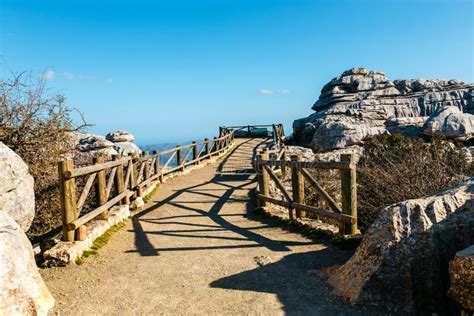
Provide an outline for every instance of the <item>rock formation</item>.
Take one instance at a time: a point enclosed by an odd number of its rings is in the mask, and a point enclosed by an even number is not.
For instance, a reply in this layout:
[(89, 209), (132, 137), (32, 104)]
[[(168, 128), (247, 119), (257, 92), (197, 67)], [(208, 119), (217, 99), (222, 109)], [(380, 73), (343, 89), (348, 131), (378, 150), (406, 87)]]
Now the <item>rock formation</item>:
[(121, 155), (124, 156), (134, 153), (140, 154), (142, 152), (137, 145), (133, 143), (135, 137), (127, 131), (121, 131), (115, 131), (111, 132), (106, 135), (106, 139), (111, 141), (115, 150)]
[[(361, 144), (365, 137), (385, 132), (400, 132), (413, 136), (417, 135), (430, 115), (442, 108), (448, 106), (455, 107), (466, 113), (474, 113), (474, 104), (473, 99), (474, 85), (469, 85), (457, 80), (389, 80), (382, 72), (370, 71), (364, 68), (354, 68), (333, 79), (322, 88), (320, 97), (311, 109), (317, 111), (308, 117), (297, 120), (293, 123), (294, 132), (293, 137), (297, 144), (312, 148), (316, 151), (324, 151), (342, 148), (347, 146)], [(464, 133), (472, 136), (473, 130)]]
[(54, 306), (54, 300), (45, 285), (37, 269), (31, 244), (24, 232), (30, 227), (35, 212), (34, 193), (33, 187), (34, 183), (32, 176), (28, 172), (28, 168), (21, 158), (5, 145), (0, 142), (0, 315), (47, 315), (48, 310)]
[(463, 113), (458, 107), (452, 106), (446, 106), (439, 109), (430, 116), (424, 125), (422, 132), (428, 135), (434, 135), (439, 134), (462, 141), (468, 140), (474, 137), (474, 115), (467, 113)]
[(448, 264), (457, 252), (474, 243), (474, 177), (459, 186), (418, 199), (409, 200), (387, 207), (369, 229), (352, 258), (334, 272), (329, 278), (329, 282), (334, 288), (336, 293), (344, 296), (355, 302), (386, 306), (396, 309), (431, 315), (431, 313), (448, 314), (449, 302), (446, 296), (449, 287)]
[(28, 172), (28, 167), (24, 161), (14, 152), (0, 141), (0, 211), (6, 213), (14, 219), (19, 224), (23, 231), (28, 231), (35, 214), (34, 185), (33, 177)]

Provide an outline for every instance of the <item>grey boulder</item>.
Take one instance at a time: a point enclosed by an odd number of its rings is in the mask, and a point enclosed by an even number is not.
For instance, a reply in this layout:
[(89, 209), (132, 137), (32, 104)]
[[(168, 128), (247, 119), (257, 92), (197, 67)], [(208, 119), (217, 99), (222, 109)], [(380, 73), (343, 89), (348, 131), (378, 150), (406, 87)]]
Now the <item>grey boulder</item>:
[(31, 224), (35, 214), (34, 181), (33, 177), (28, 172), (28, 167), (24, 161), (14, 152), (4, 144), (0, 142), (0, 213), (5, 213), (12, 217), (20, 226), (23, 231), (27, 231)]
[(19, 225), (7, 213), (0, 211), (0, 315), (42, 315), (46, 316), (48, 312), (54, 305), (54, 299), (47, 288), (38, 271), (34, 258), (33, 250), (31, 244)]
[(117, 142), (115, 143), (114, 144), (114, 148), (120, 155), (125, 156), (126, 156), (133, 153), (140, 154), (141, 154), (141, 151), (139, 147), (135, 144), (131, 142)]
[(132, 142), (135, 140), (134, 136), (127, 131), (122, 130), (118, 130), (109, 133), (106, 135), (106, 139), (112, 142)]
[(76, 149), (77, 149), (82, 152), (87, 152), (93, 150), (97, 150), (106, 148), (110, 148), (114, 146), (114, 144), (103, 137), (95, 135), (89, 135), (84, 138), (80, 139), (78, 144), (76, 145)]
[(423, 133), (431, 136), (437, 134), (463, 141), (469, 140), (474, 137), (474, 115), (467, 113), (463, 113), (459, 108), (451, 106), (447, 106), (442, 108), (441, 108), (430, 116), (423, 127)]
[(449, 284), (448, 264), (458, 251), (474, 243), (474, 177), (461, 185), (417, 199), (409, 200), (387, 207), (369, 229), (353, 256), (330, 276), (329, 281), (337, 294), (347, 297), (351, 302), (387, 306), (393, 309), (422, 314), (449, 314), (449, 302), (446, 295)]

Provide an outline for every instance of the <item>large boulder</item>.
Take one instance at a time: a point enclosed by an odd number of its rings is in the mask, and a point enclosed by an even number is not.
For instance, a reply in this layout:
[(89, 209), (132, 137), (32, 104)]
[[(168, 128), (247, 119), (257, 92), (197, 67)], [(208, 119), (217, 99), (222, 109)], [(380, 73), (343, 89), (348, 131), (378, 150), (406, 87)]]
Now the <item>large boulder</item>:
[(423, 133), (429, 135), (434, 135), (439, 134), (451, 138), (463, 141), (469, 140), (474, 137), (474, 115), (467, 113), (463, 113), (459, 108), (451, 106), (445, 106), (432, 114), (423, 126)]
[(54, 299), (47, 288), (38, 271), (34, 258), (33, 250), (31, 244), (20, 226), (7, 213), (0, 210), (0, 315), (47, 315), (48, 311), (54, 306)]
[(363, 68), (354, 68), (344, 72), (339, 76), (333, 79), (323, 87), (319, 98), (312, 108), (316, 112), (308, 117), (296, 120), (293, 124), (294, 133), (293, 138), (297, 144), (309, 147), (316, 151), (324, 151), (342, 148), (362, 143), (366, 137), (385, 132), (400, 132), (414, 137), (418, 136), (426, 118), (439, 109), (446, 106), (454, 107), (469, 113), (474, 111), (473, 94), (474, 86), (458, 80), (426, 80), (422, 79), (408, 80), (389, 80), (383, 72), (373, 71)]
[(4, 144), (0, 142), (0, 212), (6, 213), (14, 219), (19, 224), (23, 231), (27, 231), (31, 224), (35, 214), (34, 183), (34, 179), (28, 172), (28, 167), (24, 161), (14, 152)]
[(89, 135), (79, 140), (79, 142), (76, 147), (76, 149), (82, 152), (88, 152), (94, 150), (104, 149), (108, 148), (111, 148), (115, 145), (110, 141), (106, 140), (104, 137), (95, 135)]
[(106, 135), (106, 139), (112, 142), (132, 142), (135, 140), (134, 136), (127, 131), (122, 130), (118, 130), (109, 133)]
[(352, 302), (386, 306), (395, 309), (429, 315), (432, 313), (449, 314), (450, 305), (447, 293), (449, 285), (448, 264), (458, 251), (474, 243), (474, 177), (466, 183), (419, 199), (408, 200), (385, 208), (379, 219), (375, 221), (366, 234), (352, 258), (331, 274), (329, 281), (336, 293), (346, 297)]
[(141, 150), (140, 149), (136, 144), (129, 142), (117, 142), (115, 143), (114, 144), (114, 148), (120, 155), (125, 156), (126, 156), (133, 153), (140, 154), (141, 154)]

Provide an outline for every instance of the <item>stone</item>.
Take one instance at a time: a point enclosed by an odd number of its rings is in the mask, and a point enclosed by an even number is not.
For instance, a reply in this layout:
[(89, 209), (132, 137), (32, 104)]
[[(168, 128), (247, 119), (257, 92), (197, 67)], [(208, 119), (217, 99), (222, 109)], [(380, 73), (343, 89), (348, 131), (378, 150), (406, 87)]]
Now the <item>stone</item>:
[(474, 245), (471, 246), (461, 251), (457, 252), (453, 260), (449, 264), (450, 287), (447, 295), (455, 301), (466, 311), (474, 312)]
[(449, 283), (448, 264), (457, 252), (474, 243), (474, 176), (463, 184), (417, 199), (409, 200), (386, 207), (382, 213), (365, 234), (361, 243), (352, 257), (330, 275), (328, 282), (333, 286), (335, 293), (348, 298), (351, 302), (385, 306), (397, 310), (422, 314), (449, 314), (450, 302), (446, 295)]
[(142, 210), (144, 208), (145, 204), (144, 199), (141, 197), (137, 197), (130, 205), (130, 209), (133, 210)]
[(24, 161), (14, 152), (4, 144), (0, 142), (0, 213), (5, 213), (12, 217), (20, 226), (23, 231), (27, 231), (32, 223), (35, 213), (34, 178), (28, 173), (28, 167)]
[(82, 152), (87, 152), (93, 150), (97, 150), (106, 148), (110, 148), (114, 146), (114, 143), (111, 142), (105, 139), (104, 137), (95, 135), (90, 135), (86, 137), (81, 139), (80, 139), (79, 143), (76, 145), (76, 149)]
[(54, 299), (47, 288), (38, 271), (34, 257), (32, 246), (25, 234), (22, 227), (17, 224), (14, 219), (4, 212), (0, 212), (0, 315), (42, 315), (46, 316), (48, 312), (54, 305)]
[(459, 80), (435, 80), (415, 79), (390, 81), (383, 72), (373, 71), (363, 68), (354, 68), (344, 72), (338, 77), (334, 78), (322, 88), (319, 98), (311, 108), (316, 112), (305, 118), (295, 120), (293, 124), (294, 133), (290, 138), (295, 144), (310, 147), (319, 152), (343, 148), (347, 146), (362, 144), (367, 137), (385, 132), (405, 134), (409, 136), (418, 137), (422, 128), (420, 121), (446, 106), (460, 109), (463, 113), (474, 113), (474, 104), (473, 99), (474, 87)]
[(459, 108), (451, 106), (446, 106), (441, 108), (430, 116), (423, 127), (423, 133), (430, 136), (438, 134), (454, 139), (462, 141), (466, 141), (474, 137), (474, 115), (467, 113), (463, 113)]
[(106, 139), (110, 141), (115, 143), (118, 142), (132, 142), (135, 140), (134, 136), (127, 131), (122, 130), (118, 130), (109, 133), (106, 135)]
[(136, 144), (129, 142), (115, 142), (117, 143), (113, 143), (114, 147), (114, 148), (120, 155), (125, 156), (126, 156), (132, 153), (141, 154), (142, 151), (140, 149)]

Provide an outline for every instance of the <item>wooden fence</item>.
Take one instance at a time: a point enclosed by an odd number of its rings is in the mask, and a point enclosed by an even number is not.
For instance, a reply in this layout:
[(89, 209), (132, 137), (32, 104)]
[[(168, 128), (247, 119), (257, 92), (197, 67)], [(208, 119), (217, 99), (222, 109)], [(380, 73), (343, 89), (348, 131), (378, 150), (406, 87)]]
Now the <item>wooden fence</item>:
[[(71, 159), (58, 162), (63, 228), (63, 237), (64, 241), (82, 240), (85, 235), (85, 224), (100, 215), (106, 219), (108, 215), (108, 210), (115, 205), (130, 204), (131, 199), (142, 196), (143, 189), (154, 181), (158, 180), (162, 181), (164, 176), (178, 171), (182, 171), (192, 165), (198, 164), (204, 160), (220, 154), (230, 147), (234, 140), (234, 130), (223, 128), (220, 137), (210, 140), (206, 139), (201, 142), (196, 142), (161, 152), (155, 151), (151, 154), (145, 152), (140, 156), (134, 155), (123, 157), (115, 154), (110, 161), (105, 161), (104, 157), (94, 157), (92, 165), (76, 168)], [(95, 199), (94, 208), (85, 214), (80, 214), (90, 199), (89, 195), (93, 187), (95, 187)], [(76, 179), (87, 176), (81, 192), (78, 195)]]
[[(282, 124), (274, 124), (270, 125), (254, 125), (236, 126), (232, 126), (220, 127), (220, 131), (233, 131), (236, 138), (243, 137), (247, 138), (256, 137), (272, 137), (275, 144), (281, 144), (282, 140), (284, 136), (284, 129)], [(222, 135), (222, 132), (219, 134)], [(268, 129), (271, 128), (271, 130)]]
[[(292, 155), (288, 161), (285, 148), (271, 152), (267, 149), (257, 156), (256, 165), (258, 176), (258, 192), (257, 197), (259, 202), (259, 206), (264, 207), (269, 203), (282, 206), (288, 209), (290, 219), (301, 218), (305, 217), (307, 213), (311, 213), (319, 217), (329, 218), (338, 222), (339, 226), (339, 234), (343, 235), (348, 234), (353, 235), (358, 233), (357, 224), (357, 210), (356, 165), (353, 154), (345, 155), (340, 155), (340, 161), (302, 161), (301, 155)], [(340, 170), (342, 206), (339, 206), (334, 200), (323, 188), (307, 169), (333, 169)], [(306, 180), (329, 206), (330, 210), (319, 208), (305, 204), (305, 199), (304, 184)], [(292, 194), (290, 194), (276, 174), (274, 169), (280, 169), (283, 176), (291, 174)], [(269, 180), (274, 181), (275, 185), (281, 192), (283, 196), (282, 200), (270, 196), (269, 189)]]

